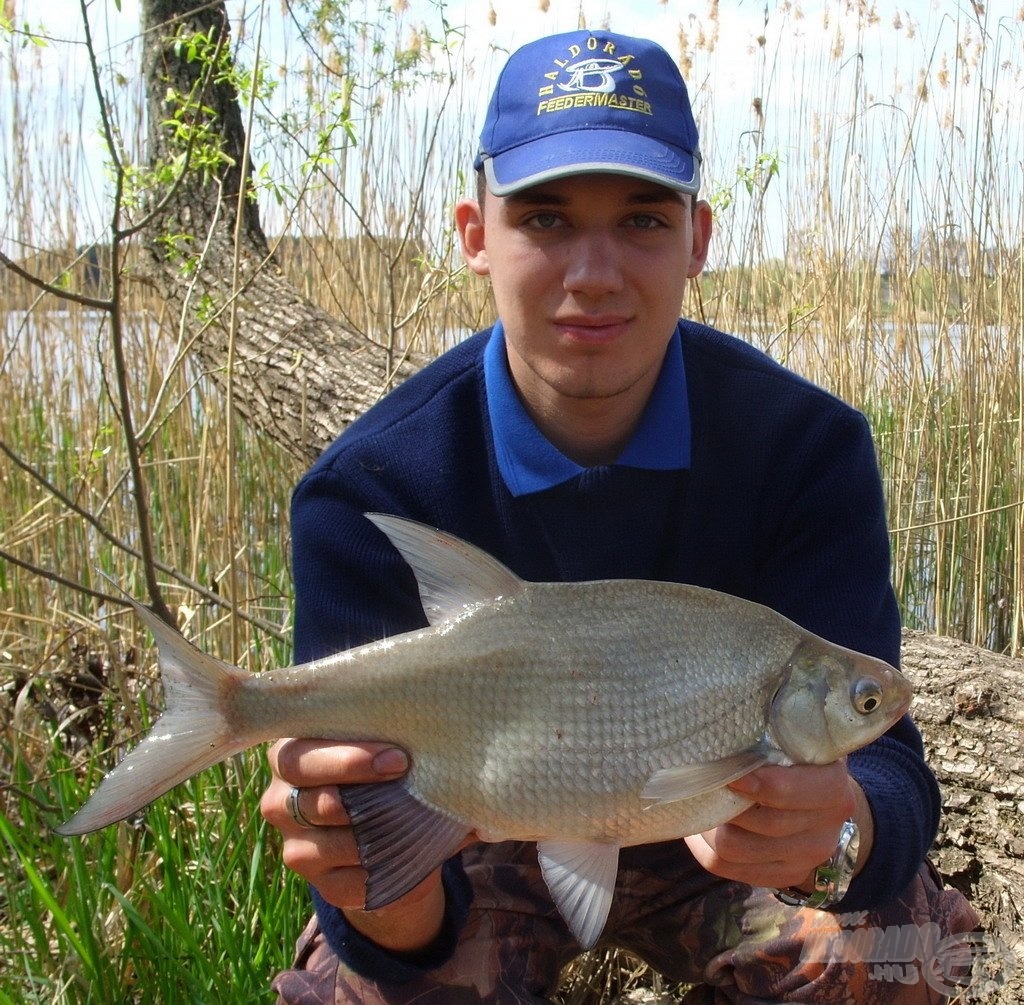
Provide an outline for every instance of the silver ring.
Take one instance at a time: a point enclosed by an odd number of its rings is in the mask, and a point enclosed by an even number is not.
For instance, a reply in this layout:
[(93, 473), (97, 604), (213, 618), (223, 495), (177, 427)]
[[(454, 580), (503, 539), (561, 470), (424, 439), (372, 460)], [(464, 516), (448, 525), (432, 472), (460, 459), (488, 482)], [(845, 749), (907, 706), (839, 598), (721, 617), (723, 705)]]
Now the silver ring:
[(300, 808), (299, 799), (302, 790), (298, 787), (293, 786), (287, 798), (287, 806), (289, 814), (297, 825), (305, 829), (310, 829), (316, 826), (305, 817)]

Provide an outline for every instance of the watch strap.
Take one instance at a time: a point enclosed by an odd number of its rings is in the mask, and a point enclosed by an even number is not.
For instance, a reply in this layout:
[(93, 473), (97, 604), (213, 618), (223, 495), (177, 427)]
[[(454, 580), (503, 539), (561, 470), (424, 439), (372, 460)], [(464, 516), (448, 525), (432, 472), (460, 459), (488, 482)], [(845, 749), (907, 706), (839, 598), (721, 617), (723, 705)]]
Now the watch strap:
[(826, 909), (841, 900), (845, 895), (851, 882), (859, 851), (859, 829), (853, 820), (849, 819), (842, 825), (835, 850), (829, 860), (816, 868), (813, 890), (809, 893), (792, 887), (777, 891), (776, 896), (781, 902), (790, 906)]

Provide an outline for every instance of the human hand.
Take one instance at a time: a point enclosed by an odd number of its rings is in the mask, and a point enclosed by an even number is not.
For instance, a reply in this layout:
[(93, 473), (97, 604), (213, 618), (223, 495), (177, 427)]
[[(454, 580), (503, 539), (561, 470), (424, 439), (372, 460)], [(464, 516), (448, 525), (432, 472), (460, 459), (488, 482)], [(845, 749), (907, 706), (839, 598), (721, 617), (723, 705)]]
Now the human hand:
[[(366, 873), (361, 866), (355, 838), (338, 786), (393, 780), (406, 772), (409, 760), (403, 751), (387, 743), (350, 743), (309, 739), (282, 739), (271, 745), (267, 754), (273, 777), (261, 800), (261, 811), (266, 820), (283, 834), (283, 863), (313, 885), (327, 902), (343, 910), (350, 923), (383, 947), (396, 951), (413, 951), (429, 944), (438, 933), (443, 922), (444, 896), (438, 869), (407, 894), (375, 912), (364, 911)], [(309, 827), (292, 817), (289, 801), (293, 787), (300, 789), (297, 808)]]
[(762, 887), (812, 889), (815, 870), (833, 854), (842, 824), (852, 816), (861, 831), (858, 868), (867, 860), (873, 838), (873, 819), (864, 793), (849, 774), (844, 759), (827, 765), (765, 766), (731, 783), (729, 787), (755, 801), (753, 805), (720, 827), (684, 839), (700, 865), (717, 876)]

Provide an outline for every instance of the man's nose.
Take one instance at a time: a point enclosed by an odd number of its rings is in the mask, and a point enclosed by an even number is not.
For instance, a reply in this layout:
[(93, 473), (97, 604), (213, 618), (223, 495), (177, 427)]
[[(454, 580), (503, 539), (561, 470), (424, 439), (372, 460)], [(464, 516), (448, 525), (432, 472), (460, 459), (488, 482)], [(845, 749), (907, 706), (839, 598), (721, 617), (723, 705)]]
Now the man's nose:
[(593, 296), (616, 292), (622, 288), (623, 276), (621, 253), (613, 237), (602, 231), (582, 233), (567, 251), (569, 257), (565, 267), (564, 286), (567, 291)]

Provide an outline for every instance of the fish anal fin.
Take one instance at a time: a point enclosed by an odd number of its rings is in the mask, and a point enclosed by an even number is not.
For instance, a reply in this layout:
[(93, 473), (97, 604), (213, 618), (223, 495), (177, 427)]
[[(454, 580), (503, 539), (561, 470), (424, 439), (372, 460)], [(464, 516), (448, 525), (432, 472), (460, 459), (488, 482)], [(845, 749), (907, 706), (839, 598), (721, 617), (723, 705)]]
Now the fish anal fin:
[(456, 537), (412, 520), (386, 514), (366, 513), (367, 518), (384, 533), (415, 572), (422, 606), (430, 624), (435, 625), (450, 619), (479, 604), (514, 595), (522, 591), (525, 583), (503, 564), (482, 550)]
[(418, 799), (409, 790), (406, 778), (397, 781), (341, 787), (341, 796), (352, 825), (362, 865), (367, 872), (365, 909), (374, 910), (392, 902), (411, 890), (461, 848), (470, 829), (465, 823)]
[(589, 949), (597, 942), (605, 926), (613, 897), (619, 857), (619, 846), (614, 844), (560, 840), (551, 840), (538, 842), (538, 858), (545, 881), (554, 902), (572, 933), (584, 949)]
[(668, 767), (654, 772), (648, 780), (641, 793), (642, 798), (661, 803), (672, 802), (692, 797), (719, 788), (768, 763), (770, 759), (765, 750), (759, 747), (707, 763), (685, 764)]

